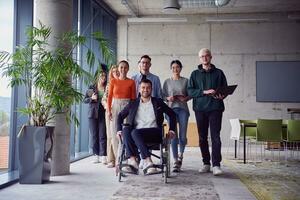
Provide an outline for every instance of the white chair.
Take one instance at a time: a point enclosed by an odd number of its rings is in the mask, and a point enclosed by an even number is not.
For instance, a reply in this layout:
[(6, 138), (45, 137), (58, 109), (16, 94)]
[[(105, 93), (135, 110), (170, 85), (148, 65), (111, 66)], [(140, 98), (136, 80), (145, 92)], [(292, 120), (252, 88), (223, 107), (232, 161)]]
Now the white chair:
[(240, 138), (241, 128), (240, 121), (237, 117), (236, 119), (230, 119), (231, 131), (230, 135), (230, 139), (235, 140), (239, 140)]
[(228, 120), (230, 121), (231, 129), (230, 135), (230, 139), (235, 141), (235, 158), (237, 158), (237, 141), (239, 141), (241, 132), (241, 129), (240, 120), (237, 118), (233, 119)]

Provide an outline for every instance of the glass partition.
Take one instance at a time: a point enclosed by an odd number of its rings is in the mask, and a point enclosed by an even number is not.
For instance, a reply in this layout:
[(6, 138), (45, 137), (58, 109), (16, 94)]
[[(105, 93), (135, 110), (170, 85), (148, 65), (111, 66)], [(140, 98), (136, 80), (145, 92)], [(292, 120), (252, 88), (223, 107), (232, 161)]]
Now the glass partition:
[[(8, 171), (9, 163), (9, 139), (10, 135), (9, 133), (10, 127), (11, 105), (11, 89), (8, 85), (8, 79), (1, 75), (0, 78), (0, 137), (0, 174)], [(0, 0), (0, 51), (6, 51), (11, 53), (13, 50), (13, 20), (14, 4), (14, 0)], [(0, 67), (0, 74), (2, 74), (2, 70)]]

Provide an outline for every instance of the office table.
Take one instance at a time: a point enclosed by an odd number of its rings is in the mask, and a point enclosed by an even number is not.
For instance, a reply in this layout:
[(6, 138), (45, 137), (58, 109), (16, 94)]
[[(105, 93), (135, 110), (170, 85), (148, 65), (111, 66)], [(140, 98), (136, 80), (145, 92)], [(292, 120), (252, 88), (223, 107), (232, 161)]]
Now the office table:
[[(244, 136), (243, 141), (244, 150), (243, 155), (244, 153), (243, 158), (243, 163), (246, 164), (246, 128), (251, 127), (257, 127), (257, 123), (246, 123), (242, 122), (241, 125), (242, 130), (243, 128), (244, 133), (243, 138)], [(287, 128), (287, 124), (282, 124), (282, 128)]]
[(257, 127), (257, 123), (241, 123), (241, 127), (243, 130), (243, 135), (244, 133), (243, 138), (243, 155), (244, 153), (243, 157), (243, 161), (245, 165), (246, 163), (246, 128), (249, 127)]
[(294, 115), (297, 114), (299, 115), (300, 113), (300, 108), (287, 108), (287, 112), (291, 115), (291, 119), (295, 119)]

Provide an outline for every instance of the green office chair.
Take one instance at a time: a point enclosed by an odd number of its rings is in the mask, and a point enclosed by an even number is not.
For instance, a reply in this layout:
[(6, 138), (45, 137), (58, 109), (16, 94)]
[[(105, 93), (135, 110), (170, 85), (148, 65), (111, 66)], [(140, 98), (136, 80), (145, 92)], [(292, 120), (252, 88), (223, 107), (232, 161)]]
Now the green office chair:
[(288, 120), (287, 127), (287, 141), (294, 142), (300, 141), (300, 120)]
[(258, 119), (257, 124), (256, 139), (257, 141), (268, 142), (281, 142), (282, 140), (282, 120), (264, 119)]
[[(288, 141), (290, 143), (296, 143), (297, 152), (298, 152), (299, 144), (298, 144), (300, 141), (300, 120), (288, 120), (287, 123), (287, 136), (285, 140), (285, 158), (287, 162), (287, 152), (288, 148), (287, 145)], [(294, 144), (293, 145), (294, 148)]]
[[(259, 142), (276, 142), (280, 143), (282, 140), (282, 120), (264, 119), (258, 119), (257, 123), (256, 140)], [(279, 160), (280, 158), (280, 148), (279, 150)], [(261, 159), (262, 157), (262, 151), (261, 153)]]
[[(246, 130), (246, 138), (249, 139), (255, 139), (256, 137), (256, 127), (247, 127)], [(240, 123), (252, 123), (256, 124), (257, 122), (257, 120), (240, 120)], [(242, 128), (240, 136), (243, 137), (244, 135), (244, 131)]]

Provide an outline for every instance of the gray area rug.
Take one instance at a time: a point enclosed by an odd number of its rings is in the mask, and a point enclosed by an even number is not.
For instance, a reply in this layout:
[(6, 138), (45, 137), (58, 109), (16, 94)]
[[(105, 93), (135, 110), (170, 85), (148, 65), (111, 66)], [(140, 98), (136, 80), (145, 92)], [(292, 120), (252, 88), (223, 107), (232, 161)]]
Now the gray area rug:
[(186, 165), (181, 173), (172, 173), (170, 178), (168, 178), (168, 182), (166, 185), (163, 181), (161, 174), (151, 175), (145, 176), (141, 174), (141, 170), (139, 175), (129, 175), (121, 180), (123, 185), (111, 198), (111, 200), (122, 200), (126, 199), (131, 200), (141, 200), (139, 199), (148, 200), (197, 200), (201, 199), (206, 200), (218, 200), (219, 197), (214, 188), (213, 184), (209, 178), (211, 174), (201, 174), (194, 167)]

